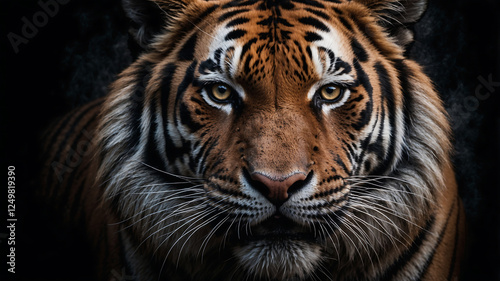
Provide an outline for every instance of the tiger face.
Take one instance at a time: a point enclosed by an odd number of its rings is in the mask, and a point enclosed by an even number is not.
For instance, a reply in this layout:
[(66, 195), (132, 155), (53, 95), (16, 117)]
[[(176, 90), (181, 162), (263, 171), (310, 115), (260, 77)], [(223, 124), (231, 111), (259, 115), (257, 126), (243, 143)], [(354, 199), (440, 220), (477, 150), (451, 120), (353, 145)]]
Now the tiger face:
[[(157, 1), (141, 10), (139, 4), (129, 0), (127, 6), (138, 14), (159, 8), (166, 24), (148, 40), (142, 38), (147, 49), (134, 64), (121, 75), (105, 105), (99, 129), (101, 161), (98, 178), (105, 184), (105, 196), (128, 235), (126, 240), (137, 247), (137, 261), (154, 260), (166, 275), (180, 271), (193, 280), (308, 280), (312, 278), (373, 278), (382, 274), (413, 242), (430, 221), (434, 206), (445, 189), (444, 168), (448, 162), (448, 126), (441, 103), (429, 80), (415, 63), (403, 57), (411, 33), (404, 28), (391, 32), (382, 22), (400, 12), (409, 23), (419, 17), (423, 10), (420, 2), (283, 0), (279, 1)], [(136, 34), (148, 34), (142, 25)], [(395, 14), (384, 14), (388, 9)]]
[[(382, 175), (393, 169), (394, 161), (401, 153), (402, 123), (390, 122), (388, 116), (401, 116), (403, 112), (398, 107), (402, 100), (388, 73), (396, 71), (388, 58), (368, 60), (379, 56), (377, 49), (352, 38), (353, 32), (342, 26), (338, 14), (318, 18), (319, 8), (334, 10), (335, 5), (307, 9), (287, 1), (273, 5), (266, 2), (257, 2), (249, 7), (231, 9), (211, 15), (205, 22), (221, 22), (216, 26), (198, 25), (206, 34), (193, 30), (180, 45), (177, 55), (189, 57), (189, 61), (181, 71), (185, 76), (170, 85), (170, 91), (185, 87), (166, 111), (172, 113), (173, 123), (166, 134), (180, 140), (177, 147), (174, 143), (165, 153), (181, 149), (177, 162), (167, 169), (176, 173), (204, 179), (203, 187), (207, 212), (216, 213), (224, 223), (219, 228), (227, 232), (228, 240), (239, 237), (231, 249), (245, 269), (253, 273), (263, 272), (275, 278), (290, 278), (295, 275), (306, 276), (322, 262), (324, 250), (335, 251), (335, 231), (341, 231), (340, 224), (363, 225), (352, 213), (355, 204), (363, 204), (362, 199), (352, 198), (351, 186), (355, 183), (350, 177), (369, 174)], [(394, 59), (400, 54), (395, 46), (387, 46)], [(343, 243), (361, 243), (362, 237), (352, 238)], [(364, 245), (370, 253), (375, 245)], [(386, 116), (375, 117), (383, 111)], [(331, 251), (332, 258), (339, 258)], [(284, 263), (275, 257), (283, 257)]]

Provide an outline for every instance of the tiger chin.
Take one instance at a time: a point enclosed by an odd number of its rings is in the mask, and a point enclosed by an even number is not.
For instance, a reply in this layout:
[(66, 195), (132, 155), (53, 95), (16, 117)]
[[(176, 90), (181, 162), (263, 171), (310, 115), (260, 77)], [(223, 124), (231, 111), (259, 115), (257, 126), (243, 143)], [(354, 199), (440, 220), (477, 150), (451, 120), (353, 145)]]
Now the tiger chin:
[(312, 0), (125, 0), (123, 4), (131, 23), (131, 34), (143, 52), (111, 85), (109, 94), (75, 110), (56, 123), (46, 135), (42, 194), (48, 204), (62, 210), (66, 220), (84, 230), (95, 259), (96, 280), (111, 280), (121, 271), (130, 280), (454, 280), (458, 278), (464, 238), (464, 216), (451, 162), (450, 126), (440, 98), (420, 66), (404, 55), (414, 36), (408, 27), (420, 18), (426, 7), (426, 1), (370, 0), (334, 1)]

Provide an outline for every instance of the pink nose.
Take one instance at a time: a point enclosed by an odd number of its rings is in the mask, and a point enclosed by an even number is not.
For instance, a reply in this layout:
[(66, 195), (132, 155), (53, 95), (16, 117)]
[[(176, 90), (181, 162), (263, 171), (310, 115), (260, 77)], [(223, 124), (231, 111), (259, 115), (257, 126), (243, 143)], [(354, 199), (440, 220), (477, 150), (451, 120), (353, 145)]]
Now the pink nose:
[(266, 197), (272, 202), (276, 204), (281, 204), (288, 199), (288, 193), (291, 186), (297, 183), (306, 179), (306, 175), (303, 173), (296, 173), (291, 175), (285, 176), (280, 176), (266, 175), (257, 172), (252, 174), (251, 177), (252, 179), (261, 183), (267, 188), (267, 194), (263, 192)]

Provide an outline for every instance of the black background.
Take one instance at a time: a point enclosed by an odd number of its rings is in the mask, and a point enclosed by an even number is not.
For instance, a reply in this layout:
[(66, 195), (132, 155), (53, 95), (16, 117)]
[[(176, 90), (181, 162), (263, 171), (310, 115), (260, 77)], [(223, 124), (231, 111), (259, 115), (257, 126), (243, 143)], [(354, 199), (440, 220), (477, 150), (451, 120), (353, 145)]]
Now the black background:
[[(127, 22), (118, 0), (70, 0), (67, 4), (59, 5), (59, 10), (44, 23), (42, 17), (38, 18), (40, 26), (27, 43), (20, 44), (17, 54), (8, 38), (9, 32), (22, 36), (23, 16), (33, 23), (33, 16), (43, 10), (37, 1), (1, 0), (0, 5), (0, 97), (2, 166), (6, 180), (8, 165), (16, 166), (16, 275), (1, 280), (84, 280), (89, 273), (86, 247), (78, 242), (79, 233), (75, 230), (62, 230), (51, 219), (54, 215), (40, 208), (31, 191), (36, 187), (36, 169), (38, 161), (38, 139), (41, 132), (53, 119), (72, 108), (104, 94), (108, 84), (132, 61), (127, 46)], [(454, 160), (461, 194), (465, 204), (468, 218), (468, 256), (463, 265), (463, 280), (500, 280), (500, 85), (489, 88), (482, 86), (482, 79), (500, 82), (500, 1), (488, 0), (431, 0), (422, 20), (415, 26), (416, 40), (410, 51), (410, 57), (421, 63), (443, 97), (454, 129), (455, 155)], [(2, 250), (0, 259), (1, 277), (6, 273), (6, 230), (2, 216), (0, 235)], [(6, 214), (7, 188), (5, 179), (3, 206), (2, 214)]]

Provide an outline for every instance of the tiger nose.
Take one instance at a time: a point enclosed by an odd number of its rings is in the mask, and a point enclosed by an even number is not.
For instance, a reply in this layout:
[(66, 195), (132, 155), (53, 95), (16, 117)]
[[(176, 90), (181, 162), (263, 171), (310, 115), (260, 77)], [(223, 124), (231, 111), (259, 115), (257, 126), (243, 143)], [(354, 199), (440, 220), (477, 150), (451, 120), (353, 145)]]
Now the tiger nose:
[(290, 193), (299, 189), (302, 187), (302, 184), (306, 178), (305, 173), (300, 172), (285, 176), (267, 175), (257, 172), (251, 175), (251, 179), (255, 181), (254, 187), (262, 193), (267, 198), (274, 204), (278, 206), (282, 205), (288, 198)]

